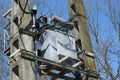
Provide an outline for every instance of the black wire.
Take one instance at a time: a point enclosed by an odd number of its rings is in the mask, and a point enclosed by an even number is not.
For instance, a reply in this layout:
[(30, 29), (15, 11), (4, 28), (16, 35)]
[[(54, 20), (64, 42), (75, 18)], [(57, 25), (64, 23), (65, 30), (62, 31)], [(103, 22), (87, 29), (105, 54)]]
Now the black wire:
[(28, 3), (28, 0), (26, 0), (25, 7), (23, 9), (20, 2), (20, 0), (18, 0), (19, 6), (22, 11), (27, 14), (32, 14), (32, 12), (29, 12), (25, 11), (26, 7)]
[(26, 0), (25, 7), (23, 9), (20, 2), (20, 0), (18, 0), (19, 6), (23, 12), (23, 13), (20, 19), (20, 24), (17, 26), (20, 26), (22, 22), (22, 19), (24, 15), (24, 13), (28, 14), (32, 14), (32, 12), (26, 12), (25, 10), (27, 6), (28, 2), (28, 0)]
[[(28, 0), (26, 0), (26, 2), (24, 8), (22, 8), (20, 1), (21, 0), (18, 0), (19, 5), (20, 9), (24, 12), (23, 13), (20, 19), (20, 24), (18, 24), (18, 30), (20, 30), (19, 26), (21, 25), (23, 16), (24, 16), (24, 13), (29, 14), (33, 14), (30, 12), (25, 11), (26, 8), (28, 3)], [(26, 50), (26, 47), (25, 46), (22, 38), (20, 34), (20, 36), (21, 42), (25, 50)]]

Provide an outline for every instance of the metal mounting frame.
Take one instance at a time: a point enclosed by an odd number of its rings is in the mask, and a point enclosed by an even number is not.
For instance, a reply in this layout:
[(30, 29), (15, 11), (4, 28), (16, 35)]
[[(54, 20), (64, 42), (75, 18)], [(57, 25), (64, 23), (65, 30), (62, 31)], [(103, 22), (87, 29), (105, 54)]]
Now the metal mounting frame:
[[(10, 30), (10, 27), (11, 23), (10, 21), (5, 27), (4, 25), (4, 52), (7, 53), (5, 52), (9, 53), (5, 55), (8, 55), (10, 53), (9, 50), (10, 49), (8, 45), (9, 45), (10, 32), (9, 34)], [(10, 9), (6, 11), (3, 15), (4, 19), (5, 18), (11, 19), (11, 14), (12, 8), (10, 8)]]
[(68, 70), (72, 72), (82, 73), (87, 75), (91, 77), (98, 78), (99, 78), (99, 74), (97, 74), (97, 72), (92, 70), (86, 69), (88, 70), (78, 69), (71, 66), (67, 66), (57, 62), (50, 60), (37, 56), (35, 56), (34, 54), (30, 54), (34, 52), (32, 52), (21, 49), (20, 52), (22, 53), (21, 56), (21, 57), (25, 59), (36, 60), (39, 62), (41, 62), (51, 65), (55, 66), (59, 68), (64, 68), (62, 69)]
[(5, 50), (9, 48), (8, 45), (9, 45), (10, 33), (8, 32), (10, 32), (9, 28), (11, 23), (10, 22), (5, 26), (4, 27), (4, 51), (7, 51)]

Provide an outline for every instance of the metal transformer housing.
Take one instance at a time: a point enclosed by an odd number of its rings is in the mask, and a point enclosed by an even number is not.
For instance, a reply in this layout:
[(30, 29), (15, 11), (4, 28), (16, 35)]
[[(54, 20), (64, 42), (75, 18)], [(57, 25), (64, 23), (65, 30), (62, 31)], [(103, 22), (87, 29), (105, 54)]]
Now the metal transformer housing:
[(40, 49), (42, 53), (44, 58), (58, 62), (61, 56), (65, 57), (67, 56), (73, 59), (77, 59), (77, 54), (75, 42), (75, 39), (73, 35), (68, 33), (65, 33), (65, 31), (61, 31), (61, 30), (56, 29), (54, 30), (45, 30), (47, 31), (43, 33), (40, 38), (41, 41), (40, 42), (41, 46)]

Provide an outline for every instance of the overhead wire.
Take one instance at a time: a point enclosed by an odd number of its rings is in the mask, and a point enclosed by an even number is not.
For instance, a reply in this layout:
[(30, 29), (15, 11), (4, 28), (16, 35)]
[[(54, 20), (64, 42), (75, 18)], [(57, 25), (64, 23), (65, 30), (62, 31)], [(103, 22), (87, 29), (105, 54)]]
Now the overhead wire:
[(32, 12), (28, 12), (24, 10), (26, 9), (28, 2), (28, 0), (26, 0), (25, 7), (23, 8), (21, 4), (20, 0), (18, 0), (19, 6), (22, 11), (27, 14), (32, 14)]

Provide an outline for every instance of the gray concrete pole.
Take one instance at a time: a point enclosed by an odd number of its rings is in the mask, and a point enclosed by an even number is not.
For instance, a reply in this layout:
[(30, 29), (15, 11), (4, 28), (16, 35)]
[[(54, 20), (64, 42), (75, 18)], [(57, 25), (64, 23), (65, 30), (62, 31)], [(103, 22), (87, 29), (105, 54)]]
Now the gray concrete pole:
[[(16, 51), (16, 50), (20, 48), (23, 49), (30, 51), (34, 52), (33, 51), (33, 47), (34, 47), (33, 41), (33, 37), (30, 36), (26, 34), (21, 34), (17, 31), (19, 31), (19, 28), (26, 29), (28, 27), (30, 28), (27, 30), (31, 31), (31, 29), (30, 29), (32, 25), (31, 24), (32, 18), (31, 14), (29, 14), (23, 13), (23, 12), (20, 8), (18, 2), (18, 1), (20, 1), (21, 5), (23, 8), (24, 10), (25, 5), (27, 0), (20, 0), (16, 1), (18, 0), (12, 0), (12, 11), (11, 18), (12, 16), (11, 21), (11, 30), (10, 28), (11, 35), (10, 46), (11, 54)], [(9, 80), (35, 80), (34, 62), (30, 61), (31, 60), (26, 60), (20, 57), (16, 54), (17, 55), (13, 56), (16, 61), (15, 65), (16, 64), (17, 65), (16, 68), (12, 68), (14, 67), (10, 64), (10, 75), (11, 79)], [(25, 10), (28, 12), (30, 11), (30, 4), (28, 3)], [(20, 53), (19, 51), (18, 55)]]
[[(86, 49), (90, 52), (92, 52), (92, 48), (89, 34), (87, 23), (87, 19), (84, 17), (86, 16), (84, 7), (83, 2), (82, 0), (68, 0), (68, 5), (70, 17), (71, 17), (77, 12), (79, 12), (81, 15), (80, 16), (75, 18), (75, 19), (72, 21), (77, 22), (77, 26), (73, 29), (73, 33), (74, 33), (76, 37), (76, 41), (78, 41), (80, 38), (81, 42), (81, 46), (82, 45), (81, 49), (83, 50)], [(86, 55), (85, 59), (87, 60), (87, 67), (91, 69), (92, 70), (96, 71), (95, 62), (94, 64), (94, 59), (90, 57), (87, 57)], [(96, 80), (94, 78), (90, 78), (89, 80)]]

